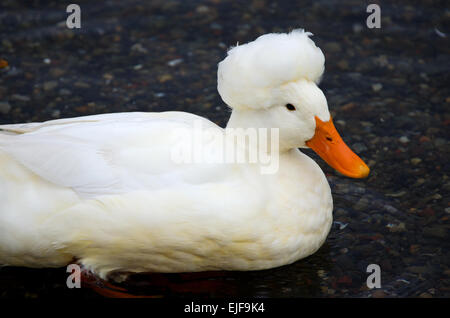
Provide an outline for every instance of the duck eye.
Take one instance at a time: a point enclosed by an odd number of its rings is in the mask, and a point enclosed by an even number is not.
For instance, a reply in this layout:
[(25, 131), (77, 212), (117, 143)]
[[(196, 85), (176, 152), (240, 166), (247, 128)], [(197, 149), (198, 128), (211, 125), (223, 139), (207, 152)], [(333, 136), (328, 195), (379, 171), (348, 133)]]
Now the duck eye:
[(295, 106), (289, 103), (290, 104), (286, 104), (286, 108), (290, 111), (295, 111), (296, 110)]

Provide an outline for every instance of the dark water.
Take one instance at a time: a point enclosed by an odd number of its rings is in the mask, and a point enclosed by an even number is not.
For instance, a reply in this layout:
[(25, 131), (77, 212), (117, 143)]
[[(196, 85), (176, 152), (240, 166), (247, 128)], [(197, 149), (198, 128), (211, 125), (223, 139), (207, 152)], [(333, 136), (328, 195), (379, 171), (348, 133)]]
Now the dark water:
[[(449, 9), (445, 1), (416, 1), (380, 2), (382, 20), (380, 29), (368, 29), (365, 24), (367, 3), (359, 1), (286, 1), (278, 3), (261, 0), (239, 2), (223, 0), (193, 1), (77, 1), (82, 11), (82, 29), (70, 30), (65, 27), (65, 3), (58, 1), (7, 1), (0, 3), (0, 58), (9, 62), (9, 67), (0, 69), (0, 123), (18, 123), (109, 112), (181, 110), (205, 116), (223, 126), (226, 122), (229, 112), (216, 91), (216, 64), (224, 58), (228, 46), (253, 40), (259, 35), (270, 32), (285, 32), (301, 26), (314, 34), (314, 41), (326, 54), (326, 73), (320, 86), (325, 92), (335, 122), (344, 139), (371, 167), (371, 176), (364, 180), (353, 180), (338, 175), (310, 151), (326, 173), (333, 190), (335, 223), (325, 245), (314, 255), (291, 265), (266, 271), (237, 273), (215, 273), (202, 276), (176, 275), (134, 276), (126, 286), (134, 290), (166, 296), (202, 295), (207, 296), (310, 297), (450, 297), (449, 240), (449, 141), (450, 107)], [(89, 289), (69, 290), (65, 284), (67, 274), (64, 269), (1, 268), (0, 273), (0, 296), (5, 297), (99, 297)], [(378, 264), (381, 269), (382, 288), (369, 290), (366, 286), (368, 264)]]

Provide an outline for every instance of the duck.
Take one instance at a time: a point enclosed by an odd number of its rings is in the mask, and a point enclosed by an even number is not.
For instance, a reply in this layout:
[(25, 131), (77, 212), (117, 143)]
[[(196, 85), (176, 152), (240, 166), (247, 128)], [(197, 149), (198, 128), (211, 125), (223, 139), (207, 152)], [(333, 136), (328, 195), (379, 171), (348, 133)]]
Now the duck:
[[(333, 123), (325, 95), (318, 86), (324, 72), (325, 56), (311, 38), (311, 33), (298, 28), (288, 33), (272, 33), (261, 35), (257, 40), (230, 48), (224, 60), (218, 64), (217, 89), (222, 99), (232, 111), (225, 129), (201, 116), (181, 111), (111, 113), (30, 123), (0, 125), (0, 265), (39, 268), (63, 267), (75, 261), (98, 277), (105, 279), (116, 273), (172, 273), (218, 271), (248, 271), (268, 269), (290, 264), (315, 253), (325, 241), (332, 225), (333, 200), (329, 184), (319, 165), (299, 149), (311, 148), (327, 163), (343, 175), (353, 178), (367, 178), (370, 168), (343, 141)], [(223, 159), (223, 145), (246, 155), (253, 151), (274, 163), (269, 170), (267, 160), (208, 160), (174, 160), (174, 154), (187, 149), (186, 144), (203, 147), (209, 154), (209, 159)], [(264, 148), (260, 142), (248, 143), (246, 138), (224, 138), (231, 131), (264, 131), (275, 141)], [(189, 138), (197, 133), (201, 134), (199, 138)]]

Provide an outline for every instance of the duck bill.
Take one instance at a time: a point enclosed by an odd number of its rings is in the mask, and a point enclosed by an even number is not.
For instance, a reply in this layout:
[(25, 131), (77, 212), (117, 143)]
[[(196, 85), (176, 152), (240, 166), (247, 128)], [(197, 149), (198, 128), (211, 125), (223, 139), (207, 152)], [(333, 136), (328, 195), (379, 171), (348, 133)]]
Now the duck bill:
[(306, 142), (306, 145), (312, 149), (325, 161), (332, 167), (344, 175), (353, 178), (363, 178), (368, 176), (370, 169), (359, 156), (354, 153), (344, 142), (337, 131), (330, 116), (330, 121), (325, 122), (321, 121), (317, 116), (315, 117), (316, 125), (315, 134), (312, 139)]

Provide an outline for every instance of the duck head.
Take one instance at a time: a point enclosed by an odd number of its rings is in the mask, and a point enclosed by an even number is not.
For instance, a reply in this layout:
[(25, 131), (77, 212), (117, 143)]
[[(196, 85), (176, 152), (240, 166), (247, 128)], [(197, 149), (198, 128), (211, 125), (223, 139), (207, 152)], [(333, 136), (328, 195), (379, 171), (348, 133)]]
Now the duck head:
[(312, 34), (301, 30), (295, 30), (287, 34), (265, 34), (252, 42), (232, 48), (225, 59), (219, 63), (218, 74), (218, 91), (222, 98), (233, 110), (227, 127), (256, 128), (279, 128), (279, 151), (286, 151), (293, 148), (311, 148), (332, 167), (348, 177), (363, 178), (369, 174), (369, 167), (344, 142), (335, 128), (328, 107), (327, 100), (321, 89), (317, 86), (324, 71), (324, 55), (309, 37)]

